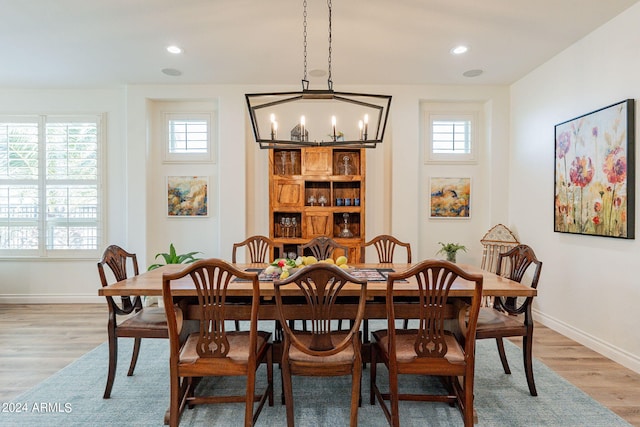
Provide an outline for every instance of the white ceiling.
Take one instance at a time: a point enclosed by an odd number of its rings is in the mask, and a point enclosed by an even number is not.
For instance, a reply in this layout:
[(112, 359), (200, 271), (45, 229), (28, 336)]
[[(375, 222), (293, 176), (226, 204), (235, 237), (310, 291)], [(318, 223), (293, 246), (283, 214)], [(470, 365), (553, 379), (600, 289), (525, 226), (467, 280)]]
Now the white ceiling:
[[(0, 41), (3, 47), (0, 62), (0, 87), (89, 87), (128, 84), (300, 84), (303, 74), (302, 0), (0, 0)], [(333, 38), (332, 71), (335, 90), (350, 84), (509, 84), (515, 81), (640, 0), (334, 0), (333, 5)], [(308, 0), (308, 71), (328, 68), (328, 12), (326, 0)], [(448, 51), (459, 43), (469, 44), (471, 50), (464, 56), (454, 57)], [(183, 47), (184, 53), (178, 57), (167, 53), (164, 47), (174, 43)], [(312, 89), (326, 89), (326, 78), (309, 77)], [(463, 77), (461, 73), (471, 69), (483, 69), (483, 75), (472, 78)], [(179, 69), (183, 75), (174, 77), (161, 74), (163, 68)]]

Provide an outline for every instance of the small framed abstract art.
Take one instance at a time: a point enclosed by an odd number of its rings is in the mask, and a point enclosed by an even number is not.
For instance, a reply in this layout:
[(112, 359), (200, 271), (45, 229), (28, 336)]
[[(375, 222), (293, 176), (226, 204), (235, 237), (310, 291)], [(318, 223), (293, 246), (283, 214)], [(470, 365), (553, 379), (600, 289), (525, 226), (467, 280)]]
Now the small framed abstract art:
[(167, 179), (167, 203), (168, 209), (167, 213), (169, 217), (208, 217), (208, 177), (204, 176), (169, 176)]
[(554, 231), (558, 232), (629, 239), (634, 239), (635, 231), (635, 104), (633, 99), (628, 99), (564, 122), (555, 126), (555, 158)]
[(471, 180), (469, 177), (431, 177), (429, 190), (430, 210), (429, 218), (466, 219), (470, 218)]

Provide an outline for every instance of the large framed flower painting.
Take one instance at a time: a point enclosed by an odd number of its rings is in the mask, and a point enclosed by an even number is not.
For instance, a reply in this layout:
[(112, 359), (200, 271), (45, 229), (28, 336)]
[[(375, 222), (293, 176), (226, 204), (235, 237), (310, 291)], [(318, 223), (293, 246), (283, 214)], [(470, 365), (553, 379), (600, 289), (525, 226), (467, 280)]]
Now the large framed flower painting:
[(628, 99), (556, 125), (555, 130), (555, 187), (554, 210), (554, 231), (558, 232), (629, 239), (635, 239), (635, 104), (633, 99)]

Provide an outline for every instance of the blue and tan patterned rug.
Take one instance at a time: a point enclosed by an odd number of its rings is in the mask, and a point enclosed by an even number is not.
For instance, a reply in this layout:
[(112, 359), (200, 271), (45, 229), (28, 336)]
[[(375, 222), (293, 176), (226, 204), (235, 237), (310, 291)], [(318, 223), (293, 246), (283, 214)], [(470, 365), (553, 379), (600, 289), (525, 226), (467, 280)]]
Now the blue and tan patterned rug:
[[(126, 377), (131, 348), (128, 340), (121, 340), (119, 364), (111, 399), (102, 399), (106, 376), (108, 355), (106, 342), (11, 402), (3, 402), (0, 417), (0, 426), (162, 426), (169, 395), (168, 374), (168, 340), (144, 340), (134, 377)], [(521, 350), (512, 343), (505, 343), (513, 375), (504, 375), (493, 340), (481, 340), (477, 346), (475, 405), (479, 426), (551, 426), (602, 427), (629, 426), (626, 422), (557, 375), (538, 360), (534, 360), (534, 370), (539, 397), (530, 397), (523, 370)], [(350, 378), (294, 378), (296, 426), (346, 426), (349, 420)], [(462, 426), (461, 415), (457, 409), (441, 403), (401, 402), (401, 426)], [(243, 404), (203, 405), (185, 411), (181, 419), (181, 426), (238, 426), (243, 424)], [(359, 411), (359, 425), (364, 426), (387, 426), (381, 407), (369, 405), (369, 369), (365, 369), (362, 383), (363, 404)], [(281, 389), (279, 370), (274, 368), (276, 403), (273, 407), (265, 406), (256, 425), (273, 427), (286, 425), (285, 407), (278, 402)], [(420, 377), (402, 377), (407, 389), (421, 389), (435, 387), (439, 382)], [(243, 378), (217, 380), (215, 388), (221, 391), (244, 388)], [(378, 371), (380, 384), (386, 382), (386, 370), (381, 366)], [(266, 381), (262, 366), (259, 377), (260, 388)]]

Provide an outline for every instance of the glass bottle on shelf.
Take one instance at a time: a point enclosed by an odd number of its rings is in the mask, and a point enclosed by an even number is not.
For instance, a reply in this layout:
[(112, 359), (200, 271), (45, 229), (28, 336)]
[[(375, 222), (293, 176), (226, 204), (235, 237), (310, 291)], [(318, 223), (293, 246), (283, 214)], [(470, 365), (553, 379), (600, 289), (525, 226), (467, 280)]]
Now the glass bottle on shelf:
[(349, 214), (344, 212), (343, 217), (344, 226), (339, 235), (339, 237), (348, 238), (349, 238), (353, 237), (353, 233), (349, 230)]
[(351, 175), (351, 165), (349, 164), (350, 160), (351, 160), (349, 156), (345, 155), (342, 160), (343, 160), (343, 162), (341, 166), (341, 169), (342, 175)]

